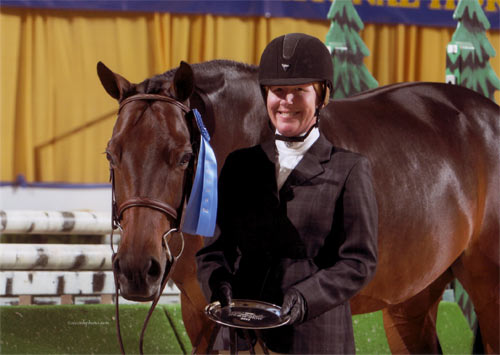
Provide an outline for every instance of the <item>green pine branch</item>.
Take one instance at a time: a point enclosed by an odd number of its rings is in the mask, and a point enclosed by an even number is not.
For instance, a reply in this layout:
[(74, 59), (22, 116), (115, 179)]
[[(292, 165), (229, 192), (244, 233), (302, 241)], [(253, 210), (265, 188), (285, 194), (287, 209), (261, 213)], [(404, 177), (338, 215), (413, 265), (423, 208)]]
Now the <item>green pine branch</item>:
[(482, 94), (490, 99), (494, 100), (494, 92), (500, 89), (500, 80), (489, 63), (490, 58), (494, 57), (496, 53), (493, 47), (486, 36), (486, 30), (490, 29), (490, 24), (477, 0), (460, 0), (453, 15), (454, 19), (459, 21), (456, 30), (452, 36), (451, 43), (456, 44), (459, 48), (459, 53), (447, 53), (447, 73), (453, 73), (460, 78), (459, 84)]
[(477, 0), (462, 0), (458, 3), (452, 18), (458, 21), (463, 21), (464, 23), (472, 25), (472, 26), (479, 25), (483, 31), (490, 29), (490, 24), (481, 7), (481, 6)]
[(326, 36), (326, 44), (330, 51), (332, 56), (333, 72), (333, 98), (343, 98), (365, 90), (377, 87), (378, 83), (368, 70), (364, 65), (363, 61), (366, 56), (371, 54), (358, 32), (365, 27), (364, 26), (351, 0), (334, 0), (328, 13), (327, 17), (331, 22), (330, 28)]
[(351, 0), (334, 0), (331, 6), (327, 15), (327, 19), (338, 22), (340, 24), (348, 23), (350, 27), (357, 29), (355, 31), (359, 31), (365, 27), (355, 8)]

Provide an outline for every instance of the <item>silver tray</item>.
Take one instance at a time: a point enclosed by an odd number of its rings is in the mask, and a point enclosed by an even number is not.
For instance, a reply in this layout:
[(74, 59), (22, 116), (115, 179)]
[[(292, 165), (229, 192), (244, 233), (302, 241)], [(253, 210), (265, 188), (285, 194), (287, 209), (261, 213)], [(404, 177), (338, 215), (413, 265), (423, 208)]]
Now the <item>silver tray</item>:
[(249, 329), (266, 329), (279, 327), (288, 323), (290, 318), (289, 316), (281, 318), (280, 313), (281, 307), (273, 304), (260, 301), (237, 299), (233, 299), (231, 303), (226, 307), (222, 307), (218, 301), (210, 304), (205, 307), (205, 312), (210, 319), (220, 324), (231, 327)]

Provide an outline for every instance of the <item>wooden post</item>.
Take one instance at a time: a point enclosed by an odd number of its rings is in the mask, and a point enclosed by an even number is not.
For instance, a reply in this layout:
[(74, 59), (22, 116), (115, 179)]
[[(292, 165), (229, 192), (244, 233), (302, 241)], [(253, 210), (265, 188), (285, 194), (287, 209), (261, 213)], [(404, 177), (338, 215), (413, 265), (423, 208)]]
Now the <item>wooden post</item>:
[(19, 305), (31, 305), (33, 300), (33, 296), (31, 295), (19, 295)]
[(113, 304), (113, 295), (111, 294), (102, 294), (101, 297), (101, 304)]
[(73, 295), (62, 295), (60, 296), (61, 300), (61, 303), (62, 305), (73, 304)]

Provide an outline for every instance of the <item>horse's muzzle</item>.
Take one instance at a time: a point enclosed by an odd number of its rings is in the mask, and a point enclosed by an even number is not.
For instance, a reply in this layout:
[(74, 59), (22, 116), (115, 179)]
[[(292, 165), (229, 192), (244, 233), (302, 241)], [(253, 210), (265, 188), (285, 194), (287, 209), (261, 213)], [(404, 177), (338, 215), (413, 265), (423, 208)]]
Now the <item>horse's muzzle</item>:
[(161, 286), (162, 278), (165, 271), (160, 262), (153, 258), (145, 261), (143, 265), (137, 265), (118, 255), (113, 262), (113, 268), (120, 292), (121, 296), (128, 300), (139, 301), (141, 302), (153, 300)]

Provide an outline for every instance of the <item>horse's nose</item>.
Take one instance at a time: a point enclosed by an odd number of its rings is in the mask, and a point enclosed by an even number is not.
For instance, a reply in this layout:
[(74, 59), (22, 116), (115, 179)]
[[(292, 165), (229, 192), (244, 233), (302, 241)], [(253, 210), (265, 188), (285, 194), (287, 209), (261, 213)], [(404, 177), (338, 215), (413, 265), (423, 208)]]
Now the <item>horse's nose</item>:
[(150, 263), (147, 273), (150, 277), (156, 280), (157, 279), (161, 276), (161, 268), (160, 264), (156, 259), (152, 258), (150, 259)]
[(135, 265), (127, 260), (126, 258), (122, 258), (117, 256), (113, 262), (113, 271), (118, 275), (123, 275), (127, 280), (132, 281), (138, 276), (143, 280), (156, 281), (161, 275), (161, 266), (158, 260), (152, 257), (144, 261), (144, 264), (137, 264)]

